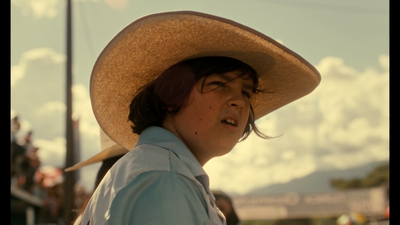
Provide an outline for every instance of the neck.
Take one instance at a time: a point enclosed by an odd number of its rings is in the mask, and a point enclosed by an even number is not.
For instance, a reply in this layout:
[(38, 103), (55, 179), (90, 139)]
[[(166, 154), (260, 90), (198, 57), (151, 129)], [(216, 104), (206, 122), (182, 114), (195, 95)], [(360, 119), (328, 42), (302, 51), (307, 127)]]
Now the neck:
[(195, 153), (197, 152), (192, 150), (194, 149), (191, 149), (182, 137), (177, 129), (176, 129), (171, 120), (172, 120), (170, 116), (166, 116), (168, 117), (163, 121), (162, 126), (165, 129), (169, 131), (179, 138), (189, 150), (194, 156), (202, 167), (212, 158), (203, 157), (199, 156), (200, 155)]

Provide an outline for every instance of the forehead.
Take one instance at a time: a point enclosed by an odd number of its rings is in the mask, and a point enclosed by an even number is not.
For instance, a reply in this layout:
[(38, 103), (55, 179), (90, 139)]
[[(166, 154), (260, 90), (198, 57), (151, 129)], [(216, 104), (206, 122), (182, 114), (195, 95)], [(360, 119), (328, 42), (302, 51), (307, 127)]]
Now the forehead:
[(224, 73), (216, 74), (218, 73), (211, 74), (210, 77), (215, 77), (221, 79), (226, 82), (229, 82), (234, 80), (238, 80), (243, 82), (243, 86), (244, 88), (253, 89), (254, 87), (255, 82), (254, 78), (255, 79), (250, 72), (245, 73), (245, 72), (238, 70), (233, 71)]

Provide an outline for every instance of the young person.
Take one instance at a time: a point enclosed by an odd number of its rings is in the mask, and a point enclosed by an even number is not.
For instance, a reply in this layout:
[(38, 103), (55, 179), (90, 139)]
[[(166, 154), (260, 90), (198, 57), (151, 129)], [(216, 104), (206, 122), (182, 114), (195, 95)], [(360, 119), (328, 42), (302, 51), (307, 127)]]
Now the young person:
[(106, 134), (117, 143), (127, 149), (132, 149), (113, 165), (95, 190), (82, 216), (82, 224), (226, 224), (225, 218), (216, 206), (214, 197), (209, 188), (209, 178), (202, 168), (211, 158), (229, 153), (238, 141), (242, 141), (253, 131), (262, 138), (268, 138), (255, 127), (255, 120), (311, 92), (320, 83), (320, 76), (314, 67), (295, 53), (265, 35), (232, 21), (202, 13), (183, 11), (149, 15), (135, 21), (122, 30), (106, 47), (100, 55), (93, 69), (91, 80), (91, 98), (93, 110), (99, 124)]

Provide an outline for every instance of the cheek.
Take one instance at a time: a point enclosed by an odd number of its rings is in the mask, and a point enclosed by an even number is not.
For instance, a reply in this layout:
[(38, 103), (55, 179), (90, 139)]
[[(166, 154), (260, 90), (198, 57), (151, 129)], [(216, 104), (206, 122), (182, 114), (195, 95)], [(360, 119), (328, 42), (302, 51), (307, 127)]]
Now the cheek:
[(248, 107), (242, 110), (241, 117), (242, 121), (244, 121), (244, 123), (240, 124), (243, 126), (243, 130), (244, 128), (248, 122), (249, 117), (250, 113), (250, 106), (248, 106)]
[(181, 126), (184, 126), (191, 130), (194, 134), (198, 135), (202, 135), (207, 127), (211, 125), (212, 120), (216, 107), (215, 105), (206, 100), (200, 96), (193, 96), (192, 101), (188, 104), (182, 107), (179, 112), (181, 120), (179, 123), (181, 123)]
[(195, 95), (191, 106), (191, 110), (193, 114), (198, 116), (204, 119), (205, 118), (209, 117), (211, 118), (217, 111), (220, 107), (218, 106), (221, 105), (217, 100), (216, 102), (215, 97), (214, 97), (208, 93), (203, 95), (199, 94)]
[(217, 107), (214, 105), (208, 102), (207, 104), (203, 104), (196, 106), (198, 107), (193, 108), (192, 114), (193, 122), (196, 120), (198, 125), (202, 127), (206, 127), (212, 124), (216, 118), (216, 112)]

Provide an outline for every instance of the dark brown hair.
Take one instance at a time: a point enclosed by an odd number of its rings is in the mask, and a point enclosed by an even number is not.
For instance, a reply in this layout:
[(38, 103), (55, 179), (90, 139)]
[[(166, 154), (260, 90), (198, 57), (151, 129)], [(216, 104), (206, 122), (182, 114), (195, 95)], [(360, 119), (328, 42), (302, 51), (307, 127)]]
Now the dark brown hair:
[[(248, 65), (236, 59), (225, 57), (204, 57), (187, 60), (176, 64), (168, 69), (152, 82), (149, 83), (140, 88), (130, 104), (130, 112), (128, 119), (134, 124), (131, 126), (133, 132), (140, 135), (143, 130), (150, 126), (161, 126), (167, 112), (173, 114), (178, 112), (183, 103), (187, 100), (194, 85), (202, 78), (206, 78), (212, 74), (221, 74), (238, 70), (243, 73), (239, 76), (245, 79), (253, 79), (253, 93), (256, 94), (261, 91), (258, 88), (258, 78), (256, 72)], [(248, 121), (240, 141), (245, 140), (253, 130), (260, 138), (269, 138), (259, 131), (255, 124), (254, 110), (250, 104), (250, 113)], [(203, 91), (203, 86), (206, 79), (203, 80), (201, 91)], [(174, 110), (167, 110), (168, 107)]]
[[(224, 192), (220, 190), (215, 190), (211, 192), (214, 196), (216, 201), (219, 199), (225, 199), (228, 203), (230, 205), (231, 209), (230, 213), (228, 215), (224, 215), (226, 219), (227, 225), (235, 225), (239, 224), (240, 220), (236, 213), (231, 197), (229, 196)], [(217, 205), (220, 210), (223, 211), (220, 207), (222, 207)]]

